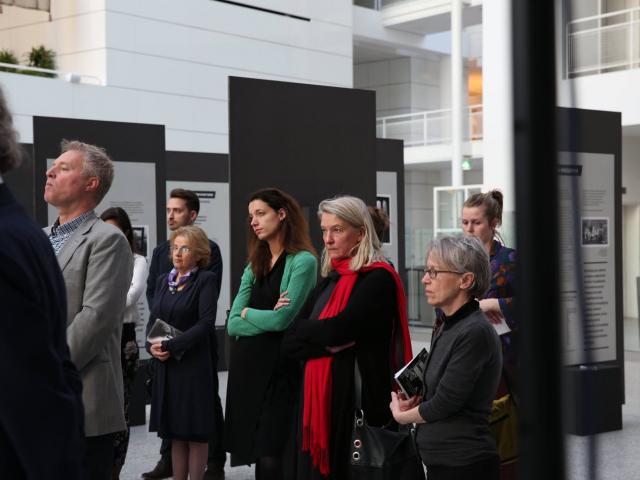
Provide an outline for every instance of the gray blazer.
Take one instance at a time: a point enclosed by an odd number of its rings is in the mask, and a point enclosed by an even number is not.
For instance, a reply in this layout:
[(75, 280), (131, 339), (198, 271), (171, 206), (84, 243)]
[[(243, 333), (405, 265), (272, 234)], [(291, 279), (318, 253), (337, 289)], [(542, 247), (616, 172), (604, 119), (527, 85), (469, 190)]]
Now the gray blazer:
[[(126, 430), (123, 406), (123, 388), (120, 349), (123, 313), (132, 275), (132, 253), (126, 238), (117, 228), (104, 222), (94, 215), (81, 224), (67, 241), (57, 258), (65, 280), (68, 312), (67, 325), (67, 339), (72, 360), (81, 374), (83, 386), (82, 396), (85, 412), (85, 436), (95, 436)], [(51, 227), (44, 230), (48, 235)]]

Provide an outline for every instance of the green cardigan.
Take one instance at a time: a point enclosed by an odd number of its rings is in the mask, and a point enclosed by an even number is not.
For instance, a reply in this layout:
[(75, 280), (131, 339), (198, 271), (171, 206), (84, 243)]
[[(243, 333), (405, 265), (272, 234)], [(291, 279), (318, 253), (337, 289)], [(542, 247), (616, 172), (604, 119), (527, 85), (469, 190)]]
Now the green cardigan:
[(247, 307), (250, 299), (252, 287), (255, 282), (255, 278), (250, 265), (247, 265), (242, 276), (240, 287), (231, 307), (227, 328), (229, 336), (253, 336), (272, 331), (282, 331), (288, 327), (304, 304), (309, 294), (316, 284), (318, 263), (316, 257), (307, 251), (302, 251), (296, 254), (287, 254), (285, 266), (280, 287), (280, 292), (288, 291), (287, 297), (291, 300), (289, 304), (277, 310), (261, 310), (250, 308), (246, 312), (244, 320), (241, 316), (242, 310)]

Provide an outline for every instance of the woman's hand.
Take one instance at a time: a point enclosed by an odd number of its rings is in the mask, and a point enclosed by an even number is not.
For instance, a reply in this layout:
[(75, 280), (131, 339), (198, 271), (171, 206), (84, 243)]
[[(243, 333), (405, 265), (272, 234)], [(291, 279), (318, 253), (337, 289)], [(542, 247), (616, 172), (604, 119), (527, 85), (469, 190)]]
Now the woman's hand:
[(355, 341), (353, 341), (346, 344), (339, 346), (333, 346), (325, 347), (327, 351), (328, 351), (332, 354), (335, 354), (341, 351), (351, 347), (355, 345)]
[(290, 300), (291, 299), (287, 298), (288, 291), (285, 291), (281, 293), (279, 298), (276, 304), (273, 309), (275, 311), (290, 304)]
[(420, 422), (421, 418), (419, 419), (414, 418), (417, 411), (414, 410), (420, 403), (423, 398), (417, 395), (407, 399), (404, 393), (391, 392), (391, 396), (390, 409), (395, 420), (400, 424), (404, 424)]
[(502, 313), (498, 299), (494, 298), (490, 298), (488, 299), (484, 299), (479, 301), (480, 308), (491, 323), (496, 324), (501, 323), (504, 317)]
[(152, 344), (151, 345), (150, 350), (152, 356), (163, 362), (169, 359), (170, 355), (170, 351), (162, 351), (162, 346), (161, 342), (157, 342)]
[(246, 315), (247, 310), (248, 312), (249, 307), (246, 307), (242, 309), (241, 314), (242, 315), (240, 315), (242, 319), (245, 319)]

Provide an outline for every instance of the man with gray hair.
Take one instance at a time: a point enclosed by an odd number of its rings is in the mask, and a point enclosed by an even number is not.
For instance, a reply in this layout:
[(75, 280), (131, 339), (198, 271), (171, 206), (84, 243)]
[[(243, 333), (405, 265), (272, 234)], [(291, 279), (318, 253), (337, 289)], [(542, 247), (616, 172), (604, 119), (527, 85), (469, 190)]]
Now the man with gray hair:
[(65, 333), (67, 315), (64, 281), (57, 261), (48, 239), (15, 199), (2, 177), (19, 163), (21, 152), (10, 114), (0, 89), (0, 237), (2, 241), (0, 252), (0, 305), (2, 305), (0, 345), (0, 385), (6, 390), (0, 396), (0, 479), (36, 478), (41, 479), (61, 478), (78, 480), (86, 478), (82, 463), (84, 448), (83, 413), (80, 376), (71, 361)]
[(128, 242), (119, 229), (100, 220), (93, 211), (109, 190), (114, 174), (113, 164), (103, 148), (77, 141), (63, 141), (61, 154), (47, 171), (44, 200), (58, 209), (58, 217), (54, 224), (45, 230), (56, 254), (65, 281), (68, 311), (67, 320), (67, 338), (72, 360), (80, 373), (83, 385), (82, 398), (85, 411), (86, 461), (89, 479), (110, 480), (112, 472), (115, 433), (126, 429), (123, 405), (123, 390), (120, 351), (122, 319), (127, 294), (132, 278), (132, 255)]

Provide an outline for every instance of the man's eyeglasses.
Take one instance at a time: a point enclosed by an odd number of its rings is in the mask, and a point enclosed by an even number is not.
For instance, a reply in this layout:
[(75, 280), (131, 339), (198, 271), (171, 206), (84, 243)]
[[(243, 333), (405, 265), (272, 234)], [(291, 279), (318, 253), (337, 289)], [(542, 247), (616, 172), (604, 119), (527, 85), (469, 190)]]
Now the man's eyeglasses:
[(182, 254), (191, 252), (192, 250), (191, 248), (186, 246), (181, 246), (183, 247), (172, 247), (172, 251), (175, 253), (179, 253)]
[(461, 275), (465, 273), (464, 272), (460, 272), (447, 270), (439, 270), (432, 268), (425, 268), (427, 267), (423, 268), (423, 273), (427, 275), (429, 275), (430, 279), (436, 279), (439, 273), (449, 273)]

